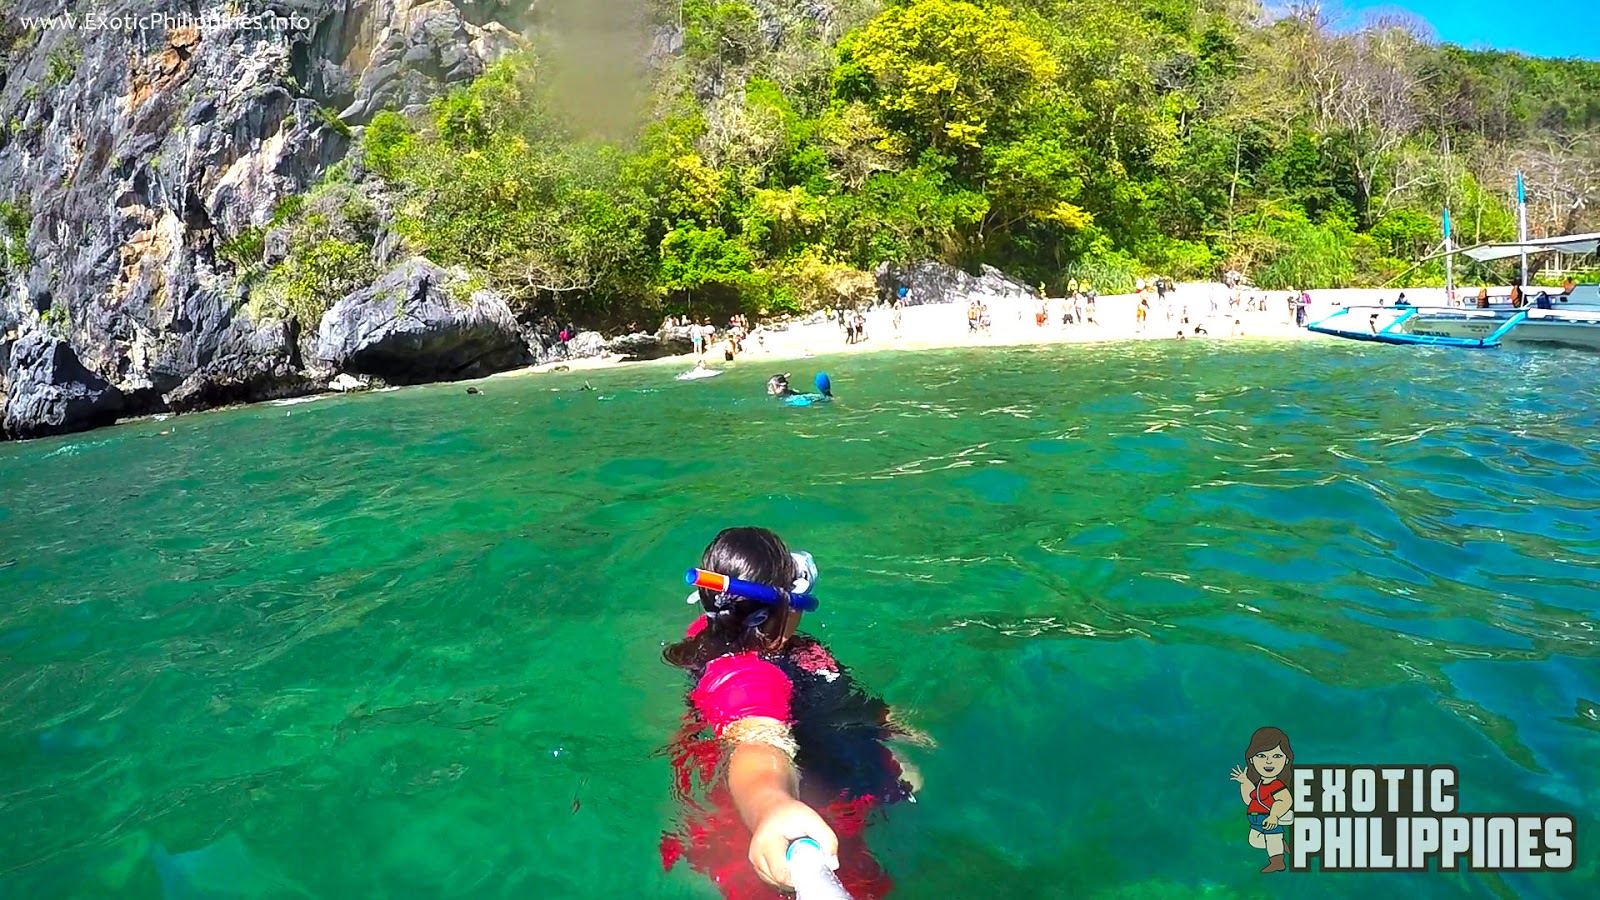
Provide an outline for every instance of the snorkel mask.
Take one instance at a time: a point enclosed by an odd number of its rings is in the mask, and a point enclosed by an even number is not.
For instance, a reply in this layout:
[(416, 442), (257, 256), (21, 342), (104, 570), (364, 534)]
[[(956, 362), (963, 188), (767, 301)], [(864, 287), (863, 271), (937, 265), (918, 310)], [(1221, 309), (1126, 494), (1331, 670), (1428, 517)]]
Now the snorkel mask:
[[(787, 605), (798, 612), (811, 612), (818, 609), (818, 600), (810, 591), (819, 576), (812, 554), (804, 552), (791, 552), (799, 574), (791, 588), (785, 589), (739, 579), (706, 570), (696, 568), (686, 571), (686, 584), (699, 588), (772, 605)], [(700, 599), (697, 591), (690, 594), (687, 603), (698, 603)]]

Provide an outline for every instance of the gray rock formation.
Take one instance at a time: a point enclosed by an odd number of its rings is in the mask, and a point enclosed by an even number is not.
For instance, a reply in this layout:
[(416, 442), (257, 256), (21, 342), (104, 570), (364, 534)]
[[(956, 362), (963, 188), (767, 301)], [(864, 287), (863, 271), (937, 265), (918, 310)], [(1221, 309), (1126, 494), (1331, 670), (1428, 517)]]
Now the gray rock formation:
[[(0, 349), (18, 340), (39, 313), (66, 324), (64, 336), (86, 377), (81, 394), (99, 396), (109, 383), (129, 415), (289, 396), (322, 388), (305, 374), (292, 325), (253, 322), (244, 307), (235, 265), (220, 252), (230, 239), (267, 223), (281, 200), (312, 187), (352, 146), (349, 124), (360, 124), (379, 108), (422, 104), (448, 86), (472, 78), (515, 43), (528, 6), (400, 0), (289, 0), (269, 6), (290, 27), (192, 26), (195, 17), (240, 12), (238, 4), (178, 2), (15, 0), (0, 21), (0, 202), (24, 212), (25, 265), (0, 265)], [(106, 17), (171, 14), (173, 27), (19, 30), (20, 17), (64, 13)], [(64, 428), (98, 425), (107, 406), (95, 404), (93, 416), (66, 416)], [(10, 400), (48, 408), (52, 399), (18, 400), (32, 380), (13, 386)], [(247, 3), (247, 14), (270, 9)]]
[(0, 431), (10, 438), (27, 438), (83, 430), (112, 422), (123, 407), (123, 396), (117, 389), (85, 369), (68, 343), (37, 329), (8, 344), (0, 356)]
[(579, 333), (568, 341), (566, 354), (568, 358), (584, 358), (601, 356), (607, 354), (607, 343), (605, 337), (597, 332), (590, 331)]
[[(440, 93), (442, 87), (476, 78), (486, 66), (521, 42), (505, 24), (483, 16), (484, 12), (509, 12), (509, 6), (478, 4), (463, 0), (461, 8), (448, 0), (414, 3), (403, 0), (379, 0), (371, 3), (356, 3), (351, 13), (356, 33), (355, 44), (345, 62), (352, 65), (365, 57), (359, 73), (353, 74), (354, 94), (340, 113), (340, 118), (353, 124), (364, 124), (382, 109), (402, 110), (423, 104)], [(478, 13), (476, 21), (469, 19), (468, 13)], [(333, 67), (347, 77), (350, 72)]]
[(424, 259), (415, 258), (387, 272), (373, 284), (338, 301), (322, 318), (315, 344), (315, 366), (343, 373), (380, 377), (393, 385), (479, 377), (532, 362), (515, 317), (502, 297), (488, 290), (467, 291), (464, 273), (451, 273)]
[(665, 329), (657, 334), (637, 333), (617, 337), (606, 343), (604, 352), (636, 360), (648, 360), (691, 353), (692, 344), (686, 329)]
[(980, 274), (975, 276), (954, 267), (934, 261), (922, 261), (906, 266), (884, 263), (879, 265), (875, 272), (880, 298), (892, 301), (902, 285), (909, 289), (905, 305), (922, 305), (966, 302), (971, 299), (996, 300), (1028, 299), (1036, 295), (1036, 291), (1020, 280), (987, 265), (980, 267)]

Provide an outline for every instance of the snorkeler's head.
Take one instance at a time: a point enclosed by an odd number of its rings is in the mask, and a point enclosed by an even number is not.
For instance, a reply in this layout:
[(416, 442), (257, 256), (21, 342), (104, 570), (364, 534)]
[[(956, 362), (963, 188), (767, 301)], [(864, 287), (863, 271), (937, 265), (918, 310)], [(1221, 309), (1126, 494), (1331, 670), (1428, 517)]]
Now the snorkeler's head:
[[(734, 527), (722, 531), (704, 550), (701, 560), (701, 569), (745, 581), (787, 589), (793, 584), (798, 574), (793, 556), (780, 537), (769, 529), (756, 527)], [(708, 612), (721, 608), (714, 603), (721, 595), (702, 587), (700, 591), (702, 602)], [(766, 606), (756, 601), (747, 601), (759, 606)]]
[[(793, 634), (801, 615), (786, 604), (771, 604), (701, 587), (697, 592), (708, 623), (697, 636), (668, 647), (664, 655), (669, 663), (680, 666), (695, 666), (729, 652), (767, 651), (779, 645)], [(736, 579), (788, 590), (795, 587), (803, 574), (795, 557), (776, 533), (760, 527), (736, 527), (723, 530), (703, 551), (700, 568)]]
[(781, 396), (791, 392), (788, 381), (788, 373), (779, 375), (775, 375), (770, 378), (767, 384), (767, 391), (770, 396)]

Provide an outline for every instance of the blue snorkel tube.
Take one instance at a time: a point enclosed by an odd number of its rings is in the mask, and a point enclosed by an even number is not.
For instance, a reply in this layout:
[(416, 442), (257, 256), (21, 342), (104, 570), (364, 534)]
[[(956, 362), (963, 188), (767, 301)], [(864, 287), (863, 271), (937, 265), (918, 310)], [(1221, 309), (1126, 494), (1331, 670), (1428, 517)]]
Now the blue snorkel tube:
[(820, 372), (815, 376), (814, 383), (817, 392), (823, 396), (831, 398), (833, 396), (831, 390), (831, 381), (826, 372)]
[(701, 569), (696, 568), (686, 571), (686, 584), (719, 593), (724, 593), (771, 605), (787, 605), (799, 612), (814, 612), (819, 606), (817, 598), (809, 593), (794, 592), (735, 578)]

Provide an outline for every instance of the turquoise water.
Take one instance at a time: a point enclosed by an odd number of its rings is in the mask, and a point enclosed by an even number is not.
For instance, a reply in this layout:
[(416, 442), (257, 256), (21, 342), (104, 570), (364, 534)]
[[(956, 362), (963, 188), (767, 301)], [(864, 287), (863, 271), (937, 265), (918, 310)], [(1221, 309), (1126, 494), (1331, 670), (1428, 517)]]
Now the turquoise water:
[[(828, 408), (780, 409), (760, 395), (771, 365), (742, 364), (720, 378), (680, 384), (665, 367), (490, 380), (472, 397), (459, 384), (177, 418), (0, 449), (0, 897), (715, 897), (685, 866), (663, 874), (656, 842), (675, 820), (665, 748), (679, 722), (685, 685), (658, 655), (686, 624), (682, 571), (721, 526), (767, 524), (819, 560), (823, 609), (805, 625), (941, 746), (910, 752), (927, 781), (919, 804), (898, 806), (868, 833), (901, 898), (1239, 896), (1374, 896), (1578, 896), (1594, 886), (1600, 783), (1600, 645), (1594, 575), (1600, 543), (1600, 359), (1576, 354), (1450, 353), (1322, 343), (1138, 344), (826, 358), (841, 400)], [(1230, 771), (1258, 725), (1287, 730), (1302, 762), (1457, 764), (1466, 811), (1571, 811), (1579, 815), (1579, 872), (1555, 875), (1260, 875)], [(809, 382), (811, 361), (783, 366)]]

